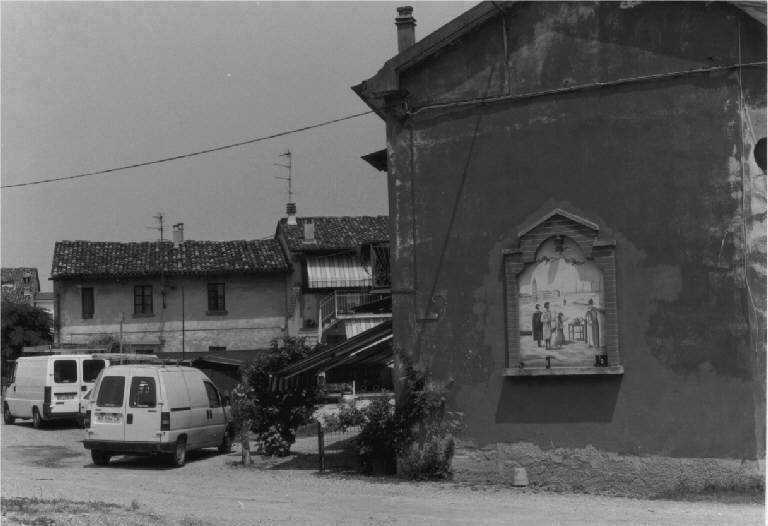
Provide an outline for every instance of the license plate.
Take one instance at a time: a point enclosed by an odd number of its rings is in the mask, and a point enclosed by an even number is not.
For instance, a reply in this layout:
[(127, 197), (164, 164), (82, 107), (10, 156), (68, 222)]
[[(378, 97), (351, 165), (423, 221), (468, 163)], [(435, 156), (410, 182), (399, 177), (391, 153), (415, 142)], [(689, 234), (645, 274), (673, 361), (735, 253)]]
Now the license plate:
[(103, 423), (120, 423), (122, 414), (108, 413), (96, 413), (96, 422)]
[(55, 396), (57, 400), (71, 400), (75, 398), (76, 397), (76, 393), (56, 393)]

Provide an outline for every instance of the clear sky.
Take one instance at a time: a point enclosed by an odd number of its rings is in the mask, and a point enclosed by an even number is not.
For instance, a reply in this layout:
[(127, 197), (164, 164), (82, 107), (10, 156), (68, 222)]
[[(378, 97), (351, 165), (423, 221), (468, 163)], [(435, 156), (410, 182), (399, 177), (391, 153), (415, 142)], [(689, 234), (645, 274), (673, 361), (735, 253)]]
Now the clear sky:
[[(0, 110), (2, 119), (1, 185), (68, 176), (163, 158), (286, 131), (369, 109), (349, 88), (372, 75), (397, 51), (394, 21), (397, 5), (414, 5), (417, 41), (468, 9), (476, 2), (271, 2), (149, 3), (139, 2), (75, 3), (1, 2), (0, 7), (2, 58)], [(288, 147), (294, 153), (294, 190), (299, 216), (387, 214), (386, 177), (359, 158), (385, 146), (384, 123), (371, 114), (348, 121), (203, 156), (73, 180), (1, 190), (1, 262), (3, 267), (38, 267), (42, 290), (53, 290), (49, 278), (54, 244), (57, 240), (152, 241), (159, 237), (153, 216), (162, 211), (168, 224), (185, 222), (185, 239), (210, 240), (256, 239), (271, 236), (287, 202), (286, 170), (274, 165)]]

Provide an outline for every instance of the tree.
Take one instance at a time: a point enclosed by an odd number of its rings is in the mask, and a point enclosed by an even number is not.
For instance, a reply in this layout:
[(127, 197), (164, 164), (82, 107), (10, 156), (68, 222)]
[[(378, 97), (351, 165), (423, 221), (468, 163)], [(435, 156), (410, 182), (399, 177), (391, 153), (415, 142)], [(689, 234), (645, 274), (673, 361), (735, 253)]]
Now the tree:
[[(313, 349), (305, 344), (304, 338), (287, 338), (282, 341), (282, 347), (277, 339), (272, 342), (271, 349), (248, 364), (242, 370), (243, 382), (234, 389), (232, 398), (233, 414), (236, 426), (240, 431), (241, 442), (247, 447), (248, 439), (246, 429), (256, 433), (257, 453), (274, 456), (284, 456), (289, 454), (291, 445), (295, 442), (295, 434), (297, 427), (309, 422), (315, 407), (317, 398), (317, 389), (313, 386), (277, 389), (272, 389), (270, 382), (271, 375), (291, 364), (308, 357)], [(246, 455), (244, 447), (244, 462)]]
[(2, 343), (2, 354), (3, 376), (6, 375), (7, 360), (14, 360), (21, 355), (23, 347), (49, 344), (53, 342), (52, 333), (53, 322), (50, 314), (41, 308), (22, 303), (16, 303), (8, 301), (2, 301), (1, 314), (2, 330), (0, 336)]

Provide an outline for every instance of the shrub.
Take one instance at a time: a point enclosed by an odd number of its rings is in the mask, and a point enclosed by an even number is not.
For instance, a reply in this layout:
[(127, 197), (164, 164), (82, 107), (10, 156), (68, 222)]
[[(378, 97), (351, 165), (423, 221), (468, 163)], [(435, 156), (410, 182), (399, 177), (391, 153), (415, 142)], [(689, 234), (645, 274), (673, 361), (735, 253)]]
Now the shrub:
[[(364, 470), (369, 472), (376, 461), (384, 462), (386, 466), (394, 466), (396, 456), (401, 462), (401, 474), (413, 479), (441, 479), (449, 477), (451, 464), (455, 449), (454, 435), (461, 427), (461, 414), (446, 410), (447, 388), (443, 385), (427, 381), (428, 375), (415, 370), (407, 360), (403, 360), (406, 366), (406, 372), (402, 399), (394, 412), (388, 402), (380, 399), (373, 402), (364, 413), (366, 422), (358, 438), (358, 445)], [(385, 469), (388, 473), (394, 469)]]
[(308, 356), (312, 350), (305, 342), (303, 338), (285, 338), (281, 346), (277, 340), (273, 341), (270, 350), (246, 365), (241, 370), (245, 383), (237, 386), (232, 394), (233, 408), (237, 405), (237, 410), (233, 411), (238, 427), (242, 430), (251, 429), (256, 435), (257, 450), (261, 455), (284, 456), (289, 454), (291, 445), (295, 442), (296, 430), (299, 426), (309, 422), (316, 403), (317, 395), (316, 388), (310, 386), (277, 388), (271, 384), (271, 375), (287, 366)]
[(256, 453), (267, 456), (275, 456), (282, 457), (290, 454), (290, 448), (295, 439), (295, 433), (293, 433), (291, 440), (286, 439), (283, 433), (279, 431), (276, 426), (272, 426), (266, 431), (262, 432), (257, 435), (256, 444)]

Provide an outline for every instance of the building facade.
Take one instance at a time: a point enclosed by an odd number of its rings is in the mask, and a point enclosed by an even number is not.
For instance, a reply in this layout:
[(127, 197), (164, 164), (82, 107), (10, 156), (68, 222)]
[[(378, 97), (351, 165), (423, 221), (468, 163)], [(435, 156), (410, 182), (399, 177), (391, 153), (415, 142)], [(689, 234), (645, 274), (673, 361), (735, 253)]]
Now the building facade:
[[(583, 477), (581, 484), (593, 484), (592, 470), (613, 470), (614, 487), (633, 486), (640, 469), (660, 489), (682, 481), (703, 485), (706, 472), (717, 482), (741, 477), (738, 459), (761, 459), (765, 453), (765, 227), (766, 41), (765, 10), (751, 2), (483, 2), (417, 43), (410, 8), (401, 8), (397, 22), (400, 51), (371, 78), (352, 88), (386, 123), (388, 180), (392, 234), (393, 345), (438, 380), (452, 383), (451, 406), (465, 415), (467, 448), (456, 459), (486, 477), (511, 473), (503, 467), (541, 461), (536, 477), (544, 484), (561, 477)], [(654, 456), (659, 461), (618, 460), (610, 455)], [(717, 468), (695, 471), (704, 464), (706, 458), (722, 459)], [(575, 474), (569, 463), (588, 467)]]
[(67, 241), (57, 242), (54, 251), (52, 274), (57, 315), (55, 321), (56, 345), (99, 343), (109, 339), (121, 342), (124, 351), (163, 353), (238, 350), (267, 348), (272, 340), (286, 335), (287, 306), (286, 283), (289, 267), (279, 244), (275, 240), (214, 242), (200, 241), (130, 243)]
[(289, 317), (288, 328), (290, 334), (303, 337), (312, 343), (337, 344), (391, 318), (391, 304), (389, 292), (389, 219), (385, 216), (296, 217), (290, 214), (278, 223), (275, 238), (280, 242), (291, 264)]

